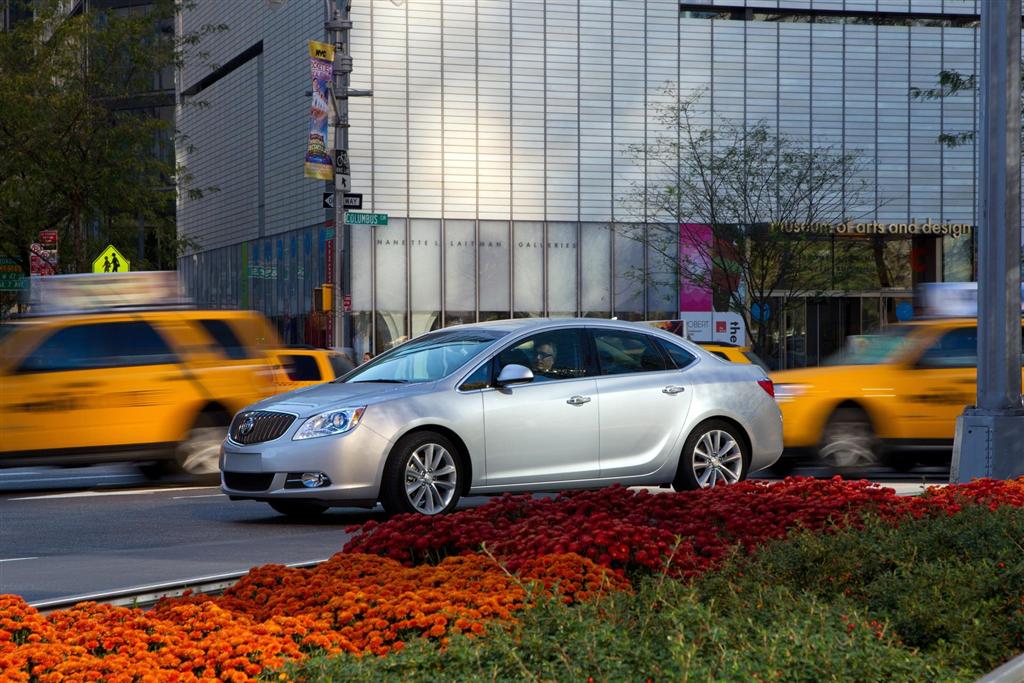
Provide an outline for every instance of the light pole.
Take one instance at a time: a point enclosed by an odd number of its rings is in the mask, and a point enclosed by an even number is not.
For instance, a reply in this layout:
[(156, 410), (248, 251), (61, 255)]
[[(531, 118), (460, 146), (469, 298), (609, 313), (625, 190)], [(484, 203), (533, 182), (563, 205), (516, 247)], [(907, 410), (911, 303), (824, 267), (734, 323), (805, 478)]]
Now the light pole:
[(1020, 103), (1021, 9), (1019, 0), (988, 0), (981, 3), (981, 97), (979, 174), (980, 226), (978, 244), (978, 373), (976, 406), (967, 408), (957, 420), (951, 482), (965, 482), (978, 477), (1011, 478), (1024, 474), (1024, 407), (1021, 395), (1021, 225), (1020, 199), (1021, 111)]
[(335, 295), (332, 300), (334, 324), (334, 337), (331, 341), (332, 345), (343, 350), (353, 358), (351, 326), (351, 317), (342, 304), (343, 296), (351, 292), (351, 241), (349, 227), (344, 221), (345, 214), (344, 194), (351, 191), (351, 174), (348, 156), (349, 142), (349, 122), (348, 99), (353, 96), (372, 96), (372, 90), (351, 89), (352, 57), (350, 52), (351, 0), (325, 0), (325, 30), (329, 39), (334, 45), (332, 96), (335, 111), (334, 122), (334, 220), (335, 232), (333, 261), (338, 275), (332, 278), (336, 284)]

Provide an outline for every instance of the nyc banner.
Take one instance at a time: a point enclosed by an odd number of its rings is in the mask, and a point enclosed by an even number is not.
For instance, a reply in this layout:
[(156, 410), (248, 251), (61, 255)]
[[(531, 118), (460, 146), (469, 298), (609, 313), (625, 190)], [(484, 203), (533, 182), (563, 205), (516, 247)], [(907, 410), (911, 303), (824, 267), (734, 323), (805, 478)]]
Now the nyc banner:
[(309, 40), (310, 61), (312, 80), (312, 98), (304, 172), (305, 177), (323, 180), (333, 179), (333, 160), (327, 147), (329, 107), (329, 90), (333, 76), (334, 45)]

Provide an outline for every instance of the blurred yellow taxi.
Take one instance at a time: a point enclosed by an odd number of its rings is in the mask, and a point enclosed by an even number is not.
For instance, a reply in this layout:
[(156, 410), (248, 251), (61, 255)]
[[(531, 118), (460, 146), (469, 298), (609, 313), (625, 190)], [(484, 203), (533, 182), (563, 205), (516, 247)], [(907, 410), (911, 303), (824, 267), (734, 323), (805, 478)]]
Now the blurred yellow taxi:
[(977, 366), (977, 324), (974, 318), (928, 320), (892, 326), (880, 335), (851, 337), (848, 347), (820, 367), (771, 373), (783, 417), (786, 458), (810, 451), (826, 464), (838, 469), (877, 463), (882, 456), (899, 467), (911, 467), (921, 455), (938, 452), (948, 459), (953, 440), (956, 419), (967, 405), (975, 402)]
[(746, 364), (753, 364), (757, 365), (763, 369), (768, 370), (767, 366), (750, 347), (746, 347), (718, 342), (713, 343), (709, 342), (699, 342), (700, 346), (705, 350), (714, 355), (725, 360), (735, 363)]
[(102, 310), (27, 317), (2, 325), (0, 335), (0, 467), (39, 465), (79, 465), (120, 461), (146, 461), (143, 472), (154, 475), (168, 468), (209, 479), (218, 471), (219, 448), (231, 418), (239, 409), (274, 392), (266, 348), (281, 346), (277, 334), (260, 313), (233, 311), (108, 306)]
[(342, 353), (320, 348), (305, 346), (294, 346), (278, 349), (272, 349), (269, 354), (274, 365), (274, 380), (275, 393), (281, 393), (333, 380), (347, 373), (355, 367), (352, 361)]

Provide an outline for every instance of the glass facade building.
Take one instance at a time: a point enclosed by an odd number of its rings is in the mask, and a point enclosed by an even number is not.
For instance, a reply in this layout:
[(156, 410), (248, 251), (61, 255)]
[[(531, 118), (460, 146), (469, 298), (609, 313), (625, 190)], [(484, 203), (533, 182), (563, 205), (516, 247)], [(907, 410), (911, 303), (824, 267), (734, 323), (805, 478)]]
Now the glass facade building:
[[(353, 2), (353, 87), (373, 88), (375, 96), (350, 100), (353, 191), (363, 193), (363, 209), (390, 215), (389, 225), (351, 227), (353, 347), (359, 356), (443, 325), (513, 316), (574, 315), (654, 320), (677, 317), (677, 289), (644, 283), (635, 276), (659, 256), (626, 234), (635, 220), (622, 198), (657, 172), (628, 150), (670, 133), (653, 111), (667, 101), (666, 83), (686, 92), (703, 91), (700, 114), (711, 127), (719, 119), (764, 123), (795, 140), (824, 142), (861, 155), (869, 193), (851, 199), (844, 213), (857, 221), (975, 224), (975, 145), (969, 138), (949, 147), (938, 136), (972, 132), (978, 107), (973, 91), (938, 98), (916, 97), (912, 88), (933, 88), (942, 69), (977, 74), (977, 3), (973, 0), (760, 0), (683, 3), (666, 0), (409, 0)], [(188, 137), (177, 153), (195, 183), (219, 188), (198, 201), (180, 200), (178, 230), (201, 246), (179, 263), (188, 287), (200, 304), (257, 307), (276, 321), (289, 342), (325, 343), (323, 321), (312, 312), (312, 289), (325, 281), (325, 246), (333, 228), (322, 206), (323, 183), (303, 178), (303, 153), (309, 105), (307, 39), (323, 39), (322, 0), (292, 0), (286, 4), (252, 0), (244, 13), (233, 3), (201, 3), (180, 17), (185, 26), (225, 22), (229, 31), (213, 40), (211, 61), (223, 65), (212, 73), (186, 68), (179, 77), (179, 101), (209, 106), (179, 108), (179, 126)], [(872, 291), (808, 301), (804, 309), (777, 320), (775, 365), (813, 364), (846, 336), (882, 326), (907, 291)], [(894, 241), (887, 247), (896, 260), (927, 249), (933, 279), (972, 280), (973, 238), (969, 235)]]

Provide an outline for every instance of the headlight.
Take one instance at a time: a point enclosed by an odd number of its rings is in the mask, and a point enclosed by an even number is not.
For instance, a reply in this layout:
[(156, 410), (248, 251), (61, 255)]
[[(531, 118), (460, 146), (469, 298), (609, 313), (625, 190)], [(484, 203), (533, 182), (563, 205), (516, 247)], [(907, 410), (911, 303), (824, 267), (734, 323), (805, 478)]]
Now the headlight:
[(805, 394), (812, 385), (802, 384), (774, 384), (776, 402), (784, 402), (791, 401)]
[(365, 406), (360, 407), (352, 407), (333, 410), (316, 415), (307, 419), (293, 437), (293, 440), (300, 440), (340, 434), (350, 431), (358, 424), (365, 410)]

